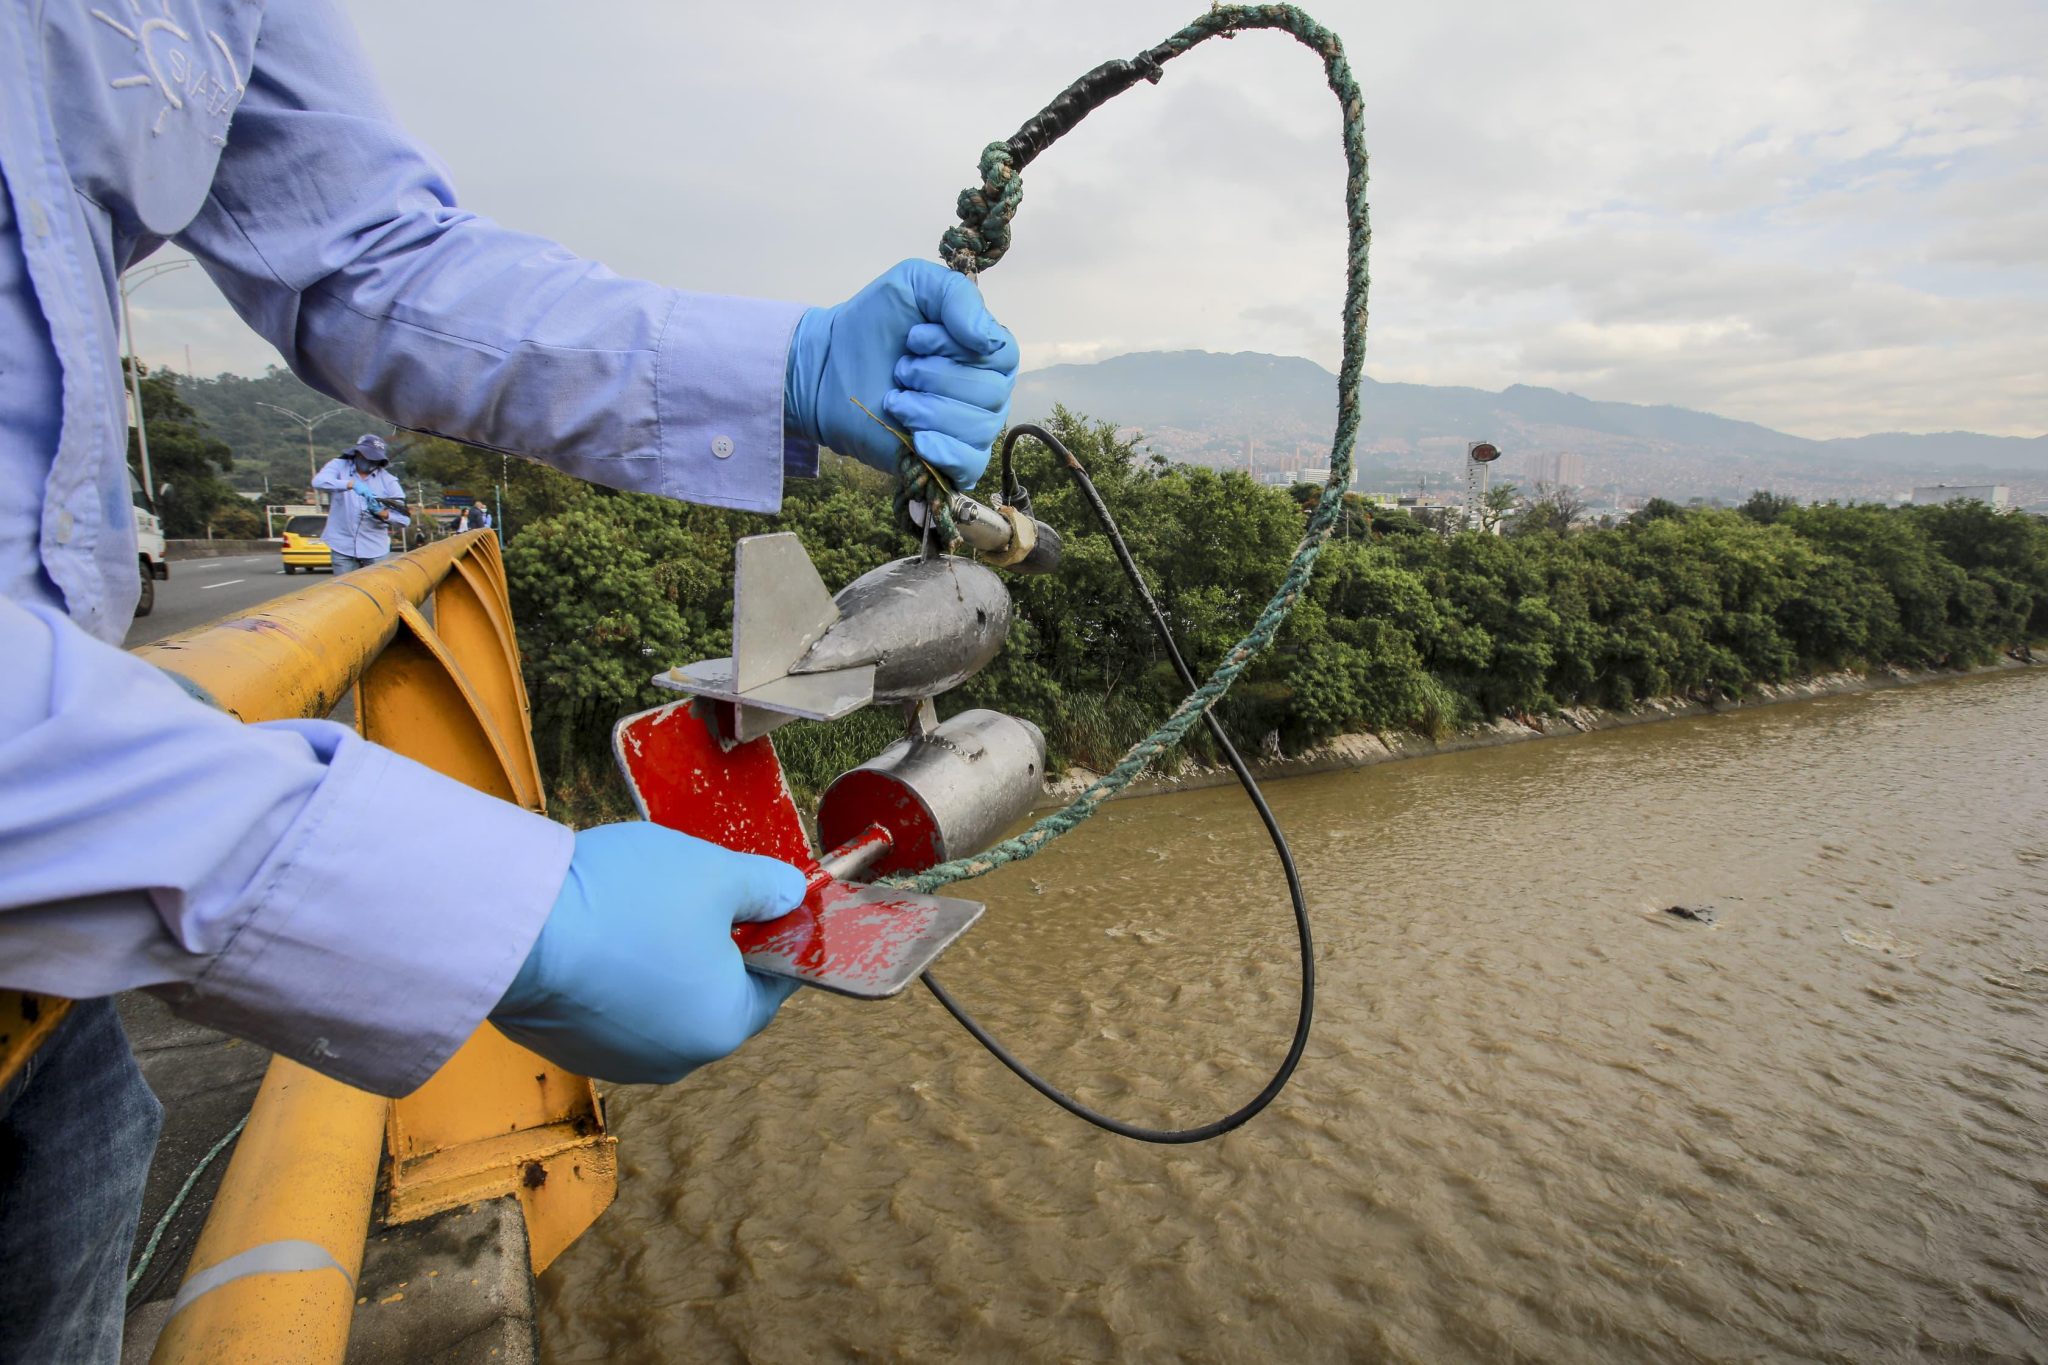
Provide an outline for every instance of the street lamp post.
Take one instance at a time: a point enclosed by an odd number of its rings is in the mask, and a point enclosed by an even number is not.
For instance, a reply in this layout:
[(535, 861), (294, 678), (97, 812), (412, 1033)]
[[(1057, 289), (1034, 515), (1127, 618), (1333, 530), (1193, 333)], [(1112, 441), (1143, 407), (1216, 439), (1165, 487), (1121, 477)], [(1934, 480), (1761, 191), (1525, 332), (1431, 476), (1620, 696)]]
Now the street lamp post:
[(313, 429), (329, 418), (353, 411), (346, 407), (336, 407), (310, 418), (285, 407), (258, 401), (256, 405), (276, 412), (290, 419), (302, 427), (305, 434), (307, 455), (309, 464), (309, 488), (311, 479), (317, 472), (313, 439)]
[(132, 401), (141, 467), (141, 479), (147, 500), (154, 506), (157, 496), (150, 459), (140, 380), (139, 365), (134, 354), (134, 334), (129, 304), (130, 294), (149, 281), (192, 264), (191, 259), (181, 259), (142, 266), (124, 273), (119, 279), (128, 386)]

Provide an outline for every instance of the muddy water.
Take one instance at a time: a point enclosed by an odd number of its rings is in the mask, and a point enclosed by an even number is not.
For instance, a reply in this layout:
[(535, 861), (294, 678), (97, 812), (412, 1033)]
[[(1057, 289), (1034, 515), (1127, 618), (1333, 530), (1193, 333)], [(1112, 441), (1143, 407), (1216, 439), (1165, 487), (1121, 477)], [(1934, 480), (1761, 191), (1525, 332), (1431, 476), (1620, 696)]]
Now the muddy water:
[[(920, 992), (880, 1006), (803, 996), (742, 1056), (670, 1090), (621, 1090), (611, 1101), (624, 1172), (618, 1205), (545, 1277), (542, 1334), (549, 1360), (1463, 1360), (2048, 1359), (2048, 678), (2026, 672), (1291, 780), (1271, 789), (1315, 899), (1322, 980), (1317, 1034), (1292, 1090), (1251, 1128), (1200, 1148), (1150, 1148), (1097, 1133), (1046, 1105), (993, 1063)], [(1213, 791), (1122, 803), (1039, 860), (980, 883), (991, 913), (944, 965), (943, 979), (1018, 1051), (1098, 1104), (1142, 1121), (1201, 1120), (1248, 1096), (1282, 1049), (1296, 994), (1291, 938), (1272, 866), (1239, 796)], [(1658, 913), (1673, 902), (1715, 907), (1712, 926)]]

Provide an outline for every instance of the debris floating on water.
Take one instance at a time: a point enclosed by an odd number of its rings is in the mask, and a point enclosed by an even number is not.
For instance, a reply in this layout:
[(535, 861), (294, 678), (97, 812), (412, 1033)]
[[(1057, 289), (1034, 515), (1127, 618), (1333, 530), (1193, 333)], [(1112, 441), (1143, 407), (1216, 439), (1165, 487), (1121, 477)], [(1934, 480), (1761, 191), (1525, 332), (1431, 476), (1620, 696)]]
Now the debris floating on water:
[(1910, 959), (1919, 956), (1920, 948), (1902, 942), (1887, 932), (1852, 930), (1843, 928), (1840, 936), (1849, 944), (1903, 959)]
[(1706, 924), (1712, 924), (1716, 922), (1717, 915), (1715, 909), (1711, 906), (1692, 907), (1674, 904), (1664, 910), (1665, 914), (1691, 921)]

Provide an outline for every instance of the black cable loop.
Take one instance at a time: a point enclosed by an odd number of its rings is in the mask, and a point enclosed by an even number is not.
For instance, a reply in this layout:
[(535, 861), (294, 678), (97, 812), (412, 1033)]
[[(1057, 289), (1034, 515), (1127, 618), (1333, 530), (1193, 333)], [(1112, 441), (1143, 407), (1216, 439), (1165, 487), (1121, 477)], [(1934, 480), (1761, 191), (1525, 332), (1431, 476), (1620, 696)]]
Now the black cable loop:
[[(1256, 780), (1211, 710), (1203, 713), (1204, 722), (1254, 806), (1271, 839), (1288, 885), (1300, 951), (1301, 993), (1297, 1021), (1287, 1054), (1265, 1086), (1245, 1105), (1212, 1122), (1181, 1129), (1158, 1129), (1130, 1123), (1099, 1112), (1045, 1080), (1006, 1048), (942, 987), (929, 970), (920, 979), (944, 1008), (997, 1059), (1041, 1095), (1081, 1119), (1116, 1135), (1156, 1144), (1187, 1144), (1209, 1140), (1238, 1128), (1262, 1111), (1280, 1094), (1300, 1062), (1310, 1034), (1314, 1010), (1315, 978), (1313, 943), (1305, 895), (1289, 845)], [(1011, 426), (1001, 447), (1002, 483), (1006, 497), (1014, 497), (1016, 485), (1012, 465), (1015, 444), (1019, 437), (1029, 435), (1055, 452), (1099, 521), (1183, 683), (1191, 689), (1200, 685), (1180, 651), (1166, 619), (1086, 469), (1055, 435), (1036, 424)]]

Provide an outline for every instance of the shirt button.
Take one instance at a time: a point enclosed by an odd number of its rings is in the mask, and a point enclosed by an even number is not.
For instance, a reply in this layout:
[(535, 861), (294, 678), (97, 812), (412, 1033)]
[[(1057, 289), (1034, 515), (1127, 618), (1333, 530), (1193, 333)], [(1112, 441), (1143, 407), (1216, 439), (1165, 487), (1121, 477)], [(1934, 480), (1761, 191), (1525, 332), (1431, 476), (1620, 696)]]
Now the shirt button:
[(721, 435), (714, 438), (711, 443), (711, 449), (714, 456), (719, 459), (729, 458), (734, 452), (734, 442), (727, 436)]
[(59, 545), (68, 544), (74, 528), (74, 519), (72, 514), (69, 510), (60, 509), (55, 520), (55, 540)]

